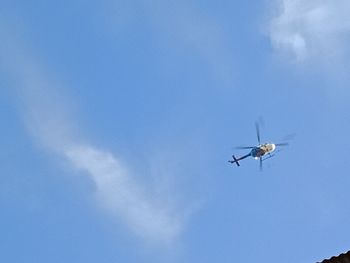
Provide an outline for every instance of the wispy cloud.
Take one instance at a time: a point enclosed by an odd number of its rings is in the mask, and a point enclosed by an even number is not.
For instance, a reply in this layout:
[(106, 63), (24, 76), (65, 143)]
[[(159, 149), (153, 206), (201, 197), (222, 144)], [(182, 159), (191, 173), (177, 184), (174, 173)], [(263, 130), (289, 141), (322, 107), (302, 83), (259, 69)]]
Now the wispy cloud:
[[(110, 20), (114, 22), (114, 28), (119, 29), (126, 21), (130, 21), (129, 28), (134, 26), (128, 17), (137, 17), (144, 20), (155, 32), (155, 40), (159, 42), (160, 46), (164, 47), (168, 50), (176, 49), (181, 50), (186, 50), (200, 59), (207, 66), (209, 75), (216, 81), (222, 84), (231, 84), (234, 80), (235, 66), (232, 49), (229, 44), (228, 35), (223, 26), (215, 17), (208, 14), (197, 5), (191, 2), (179, 0), (180, 1), (154, 1), (150, 4), (148, 1), (140, 0), (133, 1), (117, 0), (106, 0), (115, 12), (109, 11)], [(129, 12), (127, 17), (124, 13)], [(137, 14), (133, 13), (137, 9)], [(120, 12), (124, 12), (122, 16)]]
[(269, 34), (273, 47), (277, 50), (292, 55), (297, 61), (301, 62), (311, 58), (324, 59), (337, 58), (349, 52), (349, 46), (346, 41), (350, 39), (350, 15), (349, 17), (350, 3), (348, 0), (311, 0), (307, 1), (299, 0), (279, 0), (276, 14), (271, 20), (269, 26)]
[(121, 217), (135, 232), (141, 234), (143, 237), (165, 241), (173, 240), (181, 230), (182, 226), (182, 222), (178, 216), (169, 206), (165, 206), (150, 194), (147, 194), (141, 190), (136, 182), (132, 180), (126, 169), (122, 166), (121, 162), (110, 153), (105, 151), (99, 150), (88, 145), (70, 145), (71, 148), (65, 152), (68, 159), (77, 167), (82, 169), (88, 173), (96, 184), (98, 197), (104, 201), (104, 205), (114, 214)]
[(167, 3), (163, 1), (157, 1), (155, 8), (151, 8), (147, 3), (147, 10), (160, 34), (164, 36), (167, 40), (167, 44), (173, 46), (175, 45), (179, 46), (184, 45), (188, 47), (193, 53), (198, 55), (204, 62), (208, 66), (209, 72), (213, 76), (216, 81), (223, 82), (232, 83), (233, 79), (234, 67), (232, 50), (228, 45), (227, 34), (216, 18), (205, 14), (198, 6), (185, 1), (171, 1)]
[(138, 235), (148, 241), (167, 243), (173, 241), (179, 234), (183, 227), (185, 217), (182, 209), (177, 209), (171, 204), (162, 200), (162, 196), (155, 196), (153, 192), (143, 187), (130, 173), (121, 160), (108, 151), (100, 149), (81, 137), (81, 131), (74, 125), (75, 121), (68, 109), (67, 98), (57, 92), (60, 88), (59, 81), (55, 80), (44, 68), (34, 56), (30, 56), (28, 52), (23, 52), (24, 48), (19, 41), (11, 40), (4, 30), (0, 30), (2, 41), (0, 45), (0, 68), (2, 72), (12, 77), (14, 85), (22, 103), (21, 111), (30, 131), (41, 145), (63, 157), (75, 167), (90, 177), (96, 186), (96, 197), (103, 206)]

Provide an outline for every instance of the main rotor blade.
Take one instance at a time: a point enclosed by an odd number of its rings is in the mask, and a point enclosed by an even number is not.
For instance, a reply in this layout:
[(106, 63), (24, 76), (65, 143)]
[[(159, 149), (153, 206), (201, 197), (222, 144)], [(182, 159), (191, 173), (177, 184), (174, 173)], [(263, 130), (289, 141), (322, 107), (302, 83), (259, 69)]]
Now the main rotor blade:
[(281, 141), (289, 141), (293, 140), (296, 136), (296, 133), (292, 133), (290, 134), (289, 134), (284, 137), (283, 138)]
[(235, 149), (252, 149), (256, 147), (253, 146), (237, 146), (239, 147), (235, 147)]
[(260, 164), (260, 171), (262, 171), (263, 167), (263, 161), (262, 157), (259, 158)]
[(288, 143), (277, 143), (274, 145), (279, 146), (287, 146), (290, 144)]
[(256, 132), (259, 145), (261, 144), (260, 139), (260, 131), (258, 122), (255, 122)]

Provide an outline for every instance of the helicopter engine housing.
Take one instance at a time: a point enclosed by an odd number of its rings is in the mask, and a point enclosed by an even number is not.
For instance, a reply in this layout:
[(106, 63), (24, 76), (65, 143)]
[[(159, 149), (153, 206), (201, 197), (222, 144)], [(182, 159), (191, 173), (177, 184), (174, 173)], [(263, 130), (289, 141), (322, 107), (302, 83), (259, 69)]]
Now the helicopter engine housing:
[(267, 144), (263, 145), (265, 153), (270, 153), (274, 151), (275, 151), (276, 147), (276, 145), (272, 143), (265, 143)]

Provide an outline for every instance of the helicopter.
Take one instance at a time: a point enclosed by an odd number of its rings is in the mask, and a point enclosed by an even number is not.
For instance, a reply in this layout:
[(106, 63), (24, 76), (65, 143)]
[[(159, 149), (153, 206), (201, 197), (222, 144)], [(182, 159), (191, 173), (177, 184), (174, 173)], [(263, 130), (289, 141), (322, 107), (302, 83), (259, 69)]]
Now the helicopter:
[(233, 160), (229, 160), (228, 162), (234, 164), (234, 163), (238, 166), (240, 166), (239, 160), (240, 161), (249, 157), (253, 157), (254, 159), (259, 160), (260, 166), (260, 171), (262, 171), (263, 164), (263, 160), (264, 161), (274, 156), (276, 154), (270, 154), (275, 151), (277, 147), (282, 146), (286, 146), (290, 144), (285, 142), (283, 143), (261, 143), (260, 134), (260, 130), (259, 125), (256, 121), (255, 125), (258, 144), (257, 146), (252, 146), (234, 147), (237, 149), (250, 149), (251, 151), (247, 154), (238, 158), (235, 157), (235, 155), (232, 155)]

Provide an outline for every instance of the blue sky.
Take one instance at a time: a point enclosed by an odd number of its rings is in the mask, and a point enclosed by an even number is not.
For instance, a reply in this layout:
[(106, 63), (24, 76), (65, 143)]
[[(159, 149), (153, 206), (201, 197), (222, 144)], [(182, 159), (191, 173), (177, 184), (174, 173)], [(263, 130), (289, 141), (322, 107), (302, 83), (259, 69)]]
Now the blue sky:
[[(30, 1), (2, 0), (0, 14), (0, 102), (1, 132), (0, 203), (1, 213), (0, 258), (2, 262), (306, 262), (314, 262), (350, 250), (348, 194), (348, 156), (350, 125), (348, 82), (350, 23), (347, 12), (350, 6), (346, 0), (326, 1), (311, 0), (251, 1), (132, 1), (120, 0), (84, 1)], [(264, 163), (264, 171), (259, 173), (258, 162), (252, 159), (245, 160), (239, 168), (226, 163), (232, 154), (245, 154), (233, 148), (238, 145), (252, 145), (256, 143), (254, 122), (262, 116), (264, 121), (261, 130), (262, 141), (279, 141), (289, 134), (296, 134), (292, 144)]]

